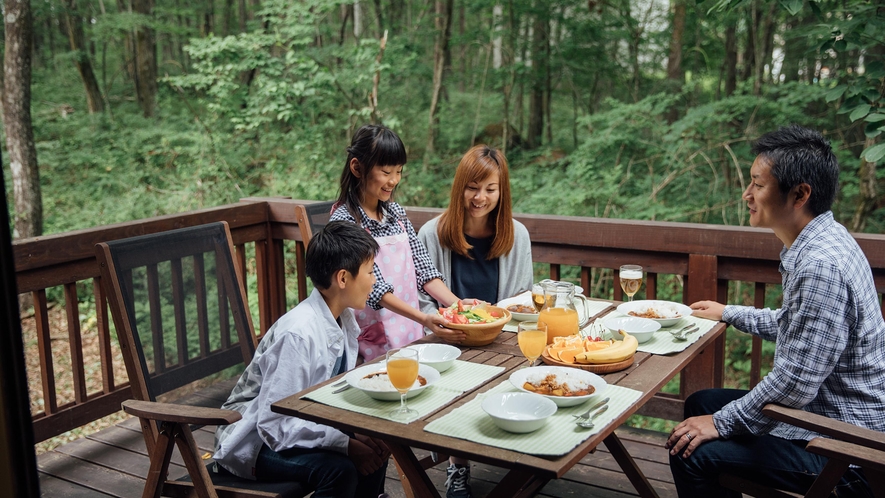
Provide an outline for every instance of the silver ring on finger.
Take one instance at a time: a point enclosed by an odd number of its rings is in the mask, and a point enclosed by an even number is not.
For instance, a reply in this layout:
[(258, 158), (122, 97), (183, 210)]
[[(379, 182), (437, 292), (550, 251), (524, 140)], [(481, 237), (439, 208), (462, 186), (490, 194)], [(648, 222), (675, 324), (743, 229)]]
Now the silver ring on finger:
[(690, 433), (686, 433), (685, 436), (690, 443), (693, 438), (692, 434)]

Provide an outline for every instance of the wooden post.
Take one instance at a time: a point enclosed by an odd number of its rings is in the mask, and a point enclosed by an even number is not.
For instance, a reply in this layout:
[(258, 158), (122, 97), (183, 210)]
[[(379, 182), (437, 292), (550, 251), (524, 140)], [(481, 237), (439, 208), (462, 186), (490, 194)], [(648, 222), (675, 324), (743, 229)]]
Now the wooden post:
[[(689, 395), (699, 390), (716, 387), (721, 387), (724, 365), (716, 366), (717, 350), (724, 347), (724, 341), (717, 341), (699, 354), (681, 373), (681, 386), (680, 391), (684, 400)], [(718, 256), (712, 255), (690, 254), (688, 273), (685, 285), (684, 300), (687, 305), (702, 300), (715, 300), (718, 296)], [(720, 353), (724, 359), (724, 350)]]

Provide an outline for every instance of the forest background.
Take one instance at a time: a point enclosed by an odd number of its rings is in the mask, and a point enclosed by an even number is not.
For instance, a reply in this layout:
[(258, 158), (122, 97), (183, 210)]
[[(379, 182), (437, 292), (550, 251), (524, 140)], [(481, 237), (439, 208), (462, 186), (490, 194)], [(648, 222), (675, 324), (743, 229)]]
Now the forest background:
[[(297, 199), (334, 199), (350, 136), (363, 123), (380, 122), (399, 132), (410, 155), (397, 199), (402, 205), (445, 207), (453, 172), (461, 155), (475, 142), (504, 147), (509, 160), (515, 212), (745, 225), (748, 213), (740, 196), (748, 181), (753, 138), (792, 122), (821, 130), (832, 141), (842, 167), (841, 188), (833, 213), (852, 231), (881, 232), (885, 219), (877, 164), (885, 155), (883, 98), (885, 71), (885, 2), (852, 0), (381, 0), (346, 2), (331, 0), (8, 0), (4, 1), (3, 158), (8, 203), (18, 239), (230, 203), (247, 196), (290, 196)], [(731, 367), (745, 369), (746, 339), (736, 339)]]

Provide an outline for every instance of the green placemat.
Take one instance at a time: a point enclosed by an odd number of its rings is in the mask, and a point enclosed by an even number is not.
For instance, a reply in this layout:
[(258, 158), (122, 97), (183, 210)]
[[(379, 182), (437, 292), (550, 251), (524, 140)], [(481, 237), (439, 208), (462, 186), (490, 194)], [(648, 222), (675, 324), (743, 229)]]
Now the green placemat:
[[(639, 344), (638, 351), (655, 354), (669, 354), (681, 352), (697, 341), (702, 335), (710, 331), (718, 322), (711, 320), (691, 316), (687, 316), (678, 322), (673, 326), (659, 329), (648, 342)], [(691, 323), (695, 324), (699, 327), (698, 331), (688, 334), (685, 341), (678, 341), (674, 339), (670, 331), (680, 330)], [(610, 316), (625, 316), (615, 310)], [(605, 338), (611, 338), (611, 332), (607, 331)]]
[(600, 396), (612, 398), (609, 402), (610, 408), (595, 420), (595, 426), (591, 429), (584, 429), (577, 426), (573, 415), (585, 412), (599, 397), (594, 397), (582, 404), (574, 407), (560, 408), (556, 412), (541, 429), (531, 433), (521, 434), (510, 433), (497, 427), (494, 422), (483, 410), (481, 406), (483, 400), (491, 393), (518, 391), (506, 379), (502, 383), (442, 417), (427, 424), (424, 430), (429, 432), (472, 441), (506, 449), (534, 455), (556, 456), (566, 454), (582, 442), (598, 432), (627, 409), (641, 397), (642, 392), (610, 384)]
[[(586, 316), (593, 317), (612, 306), (611, 303), (604, 301), (587, 300), (584, 308), (588, 311)], [(512, 320), (504, 326), (503, 330), (510, 332), (518, 332), (518, 325), (519, 321), (515, 320)], [(580, 301), (576, 301), (576, 303)]]
[[(418, 395), (407, 400), (408, 407), (419, 411), (416, 420), (424, 417), (449, 403), (464, 392), (482, 384), (502, 372), (504, 367), (486, 365), (457, 360), (450, 369), (442, 373), (438, 383), (426, 388)], [(304, 398), (331, 406), (365, 414), (390, 421), (389, 413), (399, 406), (400, 401), (382, 401), (374, 399), (355, 387), (336, 394), (332, 394), (337, 388), (330, 384), (305, 395)]]

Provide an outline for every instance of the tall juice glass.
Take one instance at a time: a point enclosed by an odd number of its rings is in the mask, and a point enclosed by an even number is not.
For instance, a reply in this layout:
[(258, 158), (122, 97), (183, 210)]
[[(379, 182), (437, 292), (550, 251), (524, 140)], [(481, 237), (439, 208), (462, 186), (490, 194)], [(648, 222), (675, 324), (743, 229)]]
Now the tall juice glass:
[(390, 412), (390, 416), (393, 420), (402, 421), (409, 421), (418, 417), (418, 411), (407, 408), (406, 395), (417, 379), (419, 367), (417, 350), (404, 348), (387, 351), (386, 360), (387, 372), (389, 380), (396, 390), (400, 393), (401, 403), (399, 408)]
[(518, 326), (518, 344), (521, 351), (528, 361), (531, 367), (534, 362), (543, 352), (547, 344), (547, 328), (544, 323), (532, 322), (520, 322)]

